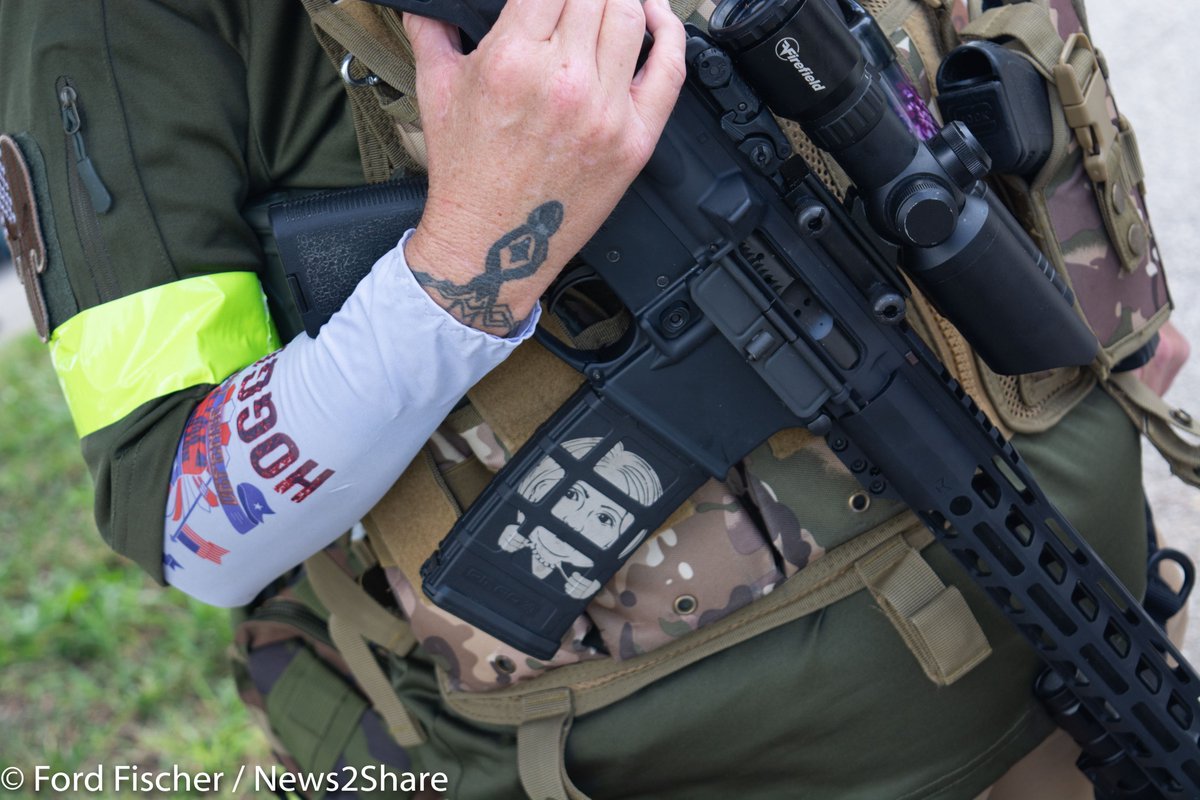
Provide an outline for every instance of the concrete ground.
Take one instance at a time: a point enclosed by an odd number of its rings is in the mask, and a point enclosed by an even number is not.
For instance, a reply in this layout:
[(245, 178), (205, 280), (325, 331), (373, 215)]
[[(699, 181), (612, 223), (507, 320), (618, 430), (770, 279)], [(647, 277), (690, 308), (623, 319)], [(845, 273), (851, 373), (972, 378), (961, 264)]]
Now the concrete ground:
[[(1196, 215), (1200, 208), (1200, 152), (1190, 148), (1197, 144), (1195, 127), (1200, 120), (1200, 53), (1192, 49), (1200, 39), (1200, 15), (1184, 12), (1183, 7), (1112, 0), (1091, 0), (1088, 13), (1095, 40), (1107, 57), (1122, 111), (1136, 126), (1147, 176), (1148, 201), (1177, 307), (1173, 320), (1193, 344), (1197, 354), (1187, 365), (1166, 398), (1200, 416), (1200, 244)], [(1161, 530), (1169, 543), (1200, 560), (1200, 493), (1172, 477), (1154, 448), (1145, 448), (1146, 487)], [(31, 326), (22, 290), (10, 265), (0, 265), (0, 343)], [(1200, 633), (1194, 634), (1185, 650), (1193, 664), (1200, 664)], [(1200, 594), (1191, 603), (1191, 616), (1200, 621)]]

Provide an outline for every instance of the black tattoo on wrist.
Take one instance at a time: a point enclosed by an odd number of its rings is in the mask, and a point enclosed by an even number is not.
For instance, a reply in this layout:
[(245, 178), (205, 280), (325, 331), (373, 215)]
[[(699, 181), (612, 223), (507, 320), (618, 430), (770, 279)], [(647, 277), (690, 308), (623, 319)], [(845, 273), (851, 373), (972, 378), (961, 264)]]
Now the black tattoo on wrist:
[(522, 225), (507, 233), (494, 243), (487, 254), (483, 273), (464, 284), (458, 284), (414, 270), (413, 275), (422, 287), (436, 292), (447, 302), (446, 309), (466, 325), (511, 333), (517, 323), (509, 306), (497, 301), (503, 284), (531, 276), (546, 262), (549, 249), (549, 239), (561, 226), (565, 207), (559, 201), (550, 201), (537, 207)]

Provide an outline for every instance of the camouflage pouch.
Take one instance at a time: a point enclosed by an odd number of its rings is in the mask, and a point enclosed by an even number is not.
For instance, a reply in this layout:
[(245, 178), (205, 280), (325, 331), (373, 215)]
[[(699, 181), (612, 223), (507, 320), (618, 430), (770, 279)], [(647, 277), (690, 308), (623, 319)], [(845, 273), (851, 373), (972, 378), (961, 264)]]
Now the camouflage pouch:
[[(335, 645), (328, 624), (329, 614), (317, 598), (304, 567), (277, 581), (273, 594), (234, 614), (234, 642), (228, 654), (239, 693), (256, 724), (266, 733), (275, 757), (286, 770), (311, 778), (310, 790), (299, 793), (303, 798), (342, 797), (411, 797), (432, 800), (438, 795), (385, 792), (381, 775), (414, 772), (411, 755), (394, 740), (380, 712), (373, 708), (354, 677), (346, 658)], [(356, 577), (364, 572), (363, 560), (338, 543), (326, 550), (347, 574)]]
[(1104, 381), (1121, 362), (1147, 345), (1170, 314), (1171, 300), (1144, 201), (1144, 178), (1133, 127), (1118, 111), (1109, 88), (1106, 62), (1089, 40), (1081, 3), (1070, 0), (1042, 0), (994, 7), (984, 11), (979, 0), (971, 0), (968, 20), (962, 14), (954, 15), (962, 40), (992, 40), (1022, 55), (1045, 79), (1052, 111), (1054, 147), (1047, 161), (1033, 177), (1003, 176), (997, 180), (1004, 198), (1075, 292), (1077, 309), (1103, 346), (1091, 369), (1064, 369), (1036, 375), (998, 376), (980, 365), (985, 385), (1003, 423), (1011, 430), (1029, 432), (1043, 431), (1061, 419), (1099, 380)]

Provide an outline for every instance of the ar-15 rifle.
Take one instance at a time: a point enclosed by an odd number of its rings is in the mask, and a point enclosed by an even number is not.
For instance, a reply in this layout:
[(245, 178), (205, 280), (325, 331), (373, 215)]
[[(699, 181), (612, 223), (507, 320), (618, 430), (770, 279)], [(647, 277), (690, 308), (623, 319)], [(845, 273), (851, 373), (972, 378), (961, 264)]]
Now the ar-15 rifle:
[[(441, 607), (534, 656), (551, 656), (571, 623), (635, 548), (708, 477), (721, 478), (751, 450), (780, 429), (803, 426), (822, 436), (873, 496), (900, 498), (919, 515), (1054, 670), (1044, 686), (1056, 712), (1092, 755), (1084, 768), (1107, 796), (1200, 796), (1200, 678), (1039, 488), (1019, 456), (904, 321), (907, 289), (894, 267), (894, 245), (908, 274), (998, 372), (1016, 373), (1090, 362), (1099, 346), (1073, 311), (1071, 294), (1012, 217), (981, 182), (989, 161), (965, 127), (954, 123), (924, 143), (889, 108), (887, 93), (833, 4), (822, 0), (725, 0), (712, 15), (711, 36), (689, 29), (688, 79), (652, 160), (580, 256), (633, 314), (622, 341), (599, 352), (576, 351), (545, 334), (539, 340), (586, 376), (588, 381), (522, 447), (460, 520), (422, 570), (424, 591)], [(848, 214), (790, 147), (760, 95), (836, 158), (855, 184), (869, 228)], [(495, 18), (499, 2), (431, 4), (424, 0), (379, 0), (387, 5), (452, 21), (463, 6), (473, 9), (464, 26)], [(419, 214), (419, 194), (392, 188), (381, 192), (410, 219)], [(296, 285), (312, 300), (327, 277), (300, 266)], [(312, 216), (312, 200), (275, 214), (276, 227)]]

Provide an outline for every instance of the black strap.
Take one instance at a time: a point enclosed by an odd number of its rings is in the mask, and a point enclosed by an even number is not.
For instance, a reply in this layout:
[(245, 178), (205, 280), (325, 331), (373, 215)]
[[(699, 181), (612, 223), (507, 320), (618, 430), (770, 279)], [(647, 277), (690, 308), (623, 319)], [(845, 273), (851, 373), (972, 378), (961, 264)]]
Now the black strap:
[[(1151, 509), (1147, 502), (1146, 507), (1146, 524), (1148, 540), (1148, 572), (1146, 589), (1143, 605), (1149, 615), (1161, 626), (1165, 626), (1167, 621), (1178, 613), (1186, 604), (1194, 585), (1195, 577), (1195, 566), (1187, 555), (1175, 549), (1159, 547), (1158, 539)], [(1178, 565), (1184, 576), (1183, 584), (1177, 593), (1162, 577), (1158, 566), (1165, 561), (1171, 561)]]

